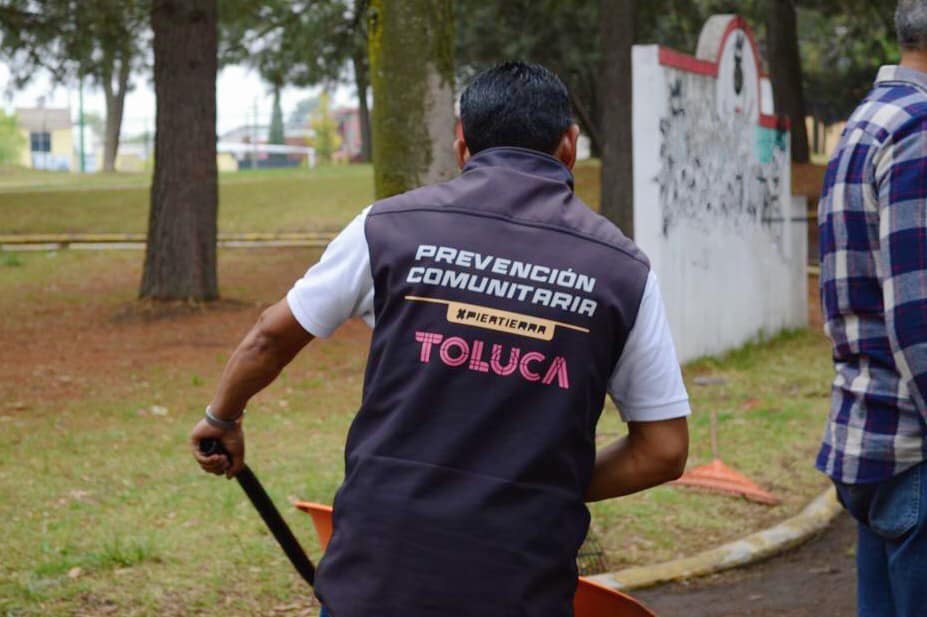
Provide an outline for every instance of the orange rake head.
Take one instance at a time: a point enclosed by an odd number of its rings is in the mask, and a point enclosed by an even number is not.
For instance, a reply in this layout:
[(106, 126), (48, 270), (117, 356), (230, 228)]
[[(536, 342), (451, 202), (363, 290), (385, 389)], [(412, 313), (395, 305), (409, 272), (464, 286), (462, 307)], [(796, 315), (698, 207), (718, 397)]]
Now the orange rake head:
[[(574, 617), (656, 617), (656, 615), (635, 599), (625, 594), (580, 576), (574, 600)], [(325, 550), (331, 537), (333, 529), (332, 515), (333, 509), (329, 506), (311, 502), (297, 501), (293, 505), (311, 516), (321, 548)]]
[(780, 503), (780, 499), (764, 489), (744, 475), (727, 466), (719, 459), (715, 459), (710, 463), (696, 467), (687, 471), (677, 480), (671, 483), (675, 485), (690, 487), (713, 492), (718, 492), (741, 496), (751, 501), (768, 505), (775, 505)]

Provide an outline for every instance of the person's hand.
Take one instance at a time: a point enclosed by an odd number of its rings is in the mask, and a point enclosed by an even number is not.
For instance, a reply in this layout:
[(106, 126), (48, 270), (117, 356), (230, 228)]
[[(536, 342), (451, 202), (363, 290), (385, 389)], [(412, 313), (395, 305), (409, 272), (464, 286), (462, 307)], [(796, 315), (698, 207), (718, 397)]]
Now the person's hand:
[[(241, 423), (237, 423), (234, 429), (225, 430), (211, 425), (203, 418), (195, 426), (190, 437), (190, 442), (194, 458), (202, 468), (206, 472), (218, 475), (225, 475), (228, 479), (233, 477), (244, 467), (244, 456), (245, 450), (244, 435)], [(200, 441), (204, 439), (213, 439), (219, 441), (228, 453), (228, 457), (223, 454), (204, 455), (199, 449)]]

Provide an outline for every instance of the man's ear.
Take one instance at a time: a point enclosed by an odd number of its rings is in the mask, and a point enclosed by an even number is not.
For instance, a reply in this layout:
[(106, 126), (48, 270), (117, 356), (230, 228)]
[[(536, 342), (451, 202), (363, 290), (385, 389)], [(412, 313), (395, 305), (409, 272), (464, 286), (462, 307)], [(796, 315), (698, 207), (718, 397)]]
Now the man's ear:
[(575, 164), (577, 156), (577, 143), (580, 133), (580, 129), (578, 125), (574, 123), (563, 134), (556, 150), (554, 151), (553, 156), (561, 161), (568, 169), (572, 170)]
[(470, 157), (470, 153), (463, 134), (462, 124), (460, 120), (458, 120), (455, 127), (455, 140), (453, 145), (458, 166), (461, 171), (466, 164)]

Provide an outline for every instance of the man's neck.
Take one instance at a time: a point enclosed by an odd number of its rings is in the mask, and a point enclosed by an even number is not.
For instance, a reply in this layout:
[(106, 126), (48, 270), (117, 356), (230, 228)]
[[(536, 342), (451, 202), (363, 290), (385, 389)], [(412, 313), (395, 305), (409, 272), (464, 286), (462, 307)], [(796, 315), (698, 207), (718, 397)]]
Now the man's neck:
[(907, 68), (925, 73), (927, 73), (927, 51), (921, 50), (903, 50), (902, 52), (900, 65)]

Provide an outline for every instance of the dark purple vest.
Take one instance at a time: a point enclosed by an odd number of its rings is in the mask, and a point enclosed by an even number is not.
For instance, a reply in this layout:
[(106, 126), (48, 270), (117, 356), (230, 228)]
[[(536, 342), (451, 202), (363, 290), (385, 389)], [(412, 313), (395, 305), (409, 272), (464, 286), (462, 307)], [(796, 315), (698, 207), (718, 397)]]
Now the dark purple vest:
[(645, 256), (611, 223), (593, 212), (574, 195), (570, 171), (550, 156), (515, 148), (495, 148), (475, 155), (458, 178), (380, 201), (371, 208), (365, 227), (375, 288), (375, 321), (361, 409), (351, 427), (346, 446), (346, 477), (335, 499), (335, 532), (317, 573), (317, 593), (335, 617), (568, 617), (577, 575), (575, 559), (590, 522), (583, 498), (595, 459), (595, 431), (609, 380), (637, 314), (649, 270)]

